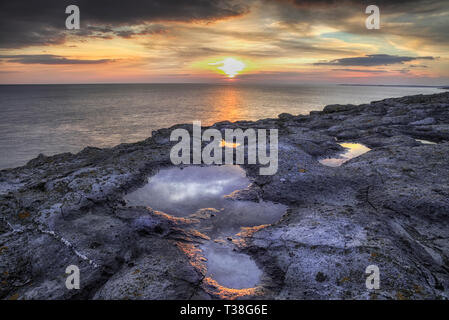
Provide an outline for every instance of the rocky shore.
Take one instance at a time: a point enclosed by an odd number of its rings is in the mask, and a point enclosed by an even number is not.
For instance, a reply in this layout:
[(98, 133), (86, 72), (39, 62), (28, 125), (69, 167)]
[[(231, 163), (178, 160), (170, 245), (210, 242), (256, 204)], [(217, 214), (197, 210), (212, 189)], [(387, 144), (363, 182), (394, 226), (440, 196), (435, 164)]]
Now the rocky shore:
[[(191, 129), (191, 123), (157, 131), (145, 141), (103, 149), (88, 147), (77, 154), (41, 155), (22, 167), (0, 171), (0, 299), (215, 299), (219, 298), (282, 299), (449, 299), (449, 92), (431, 95), (419, 95), (378, 101), (362, 105), (331, 105), (307, 115), (280, 114), (276, 119), (216, 123), (212, 127), (222, 130), (229, 128), (277, 128), (279, 132), (279, 170), (274, 176), (260, 176), (256, 165), (243, 166), (252, 183), (249, 188), (232, 194), (235, 199), (253, 200), (261, 199), (287, 205), (288, 209), (280, 221), (271, 225), (244, 230), (237, 248), (253, 258), (263, 272), (261, 284), (254, 288), (238, 290), (228, 289), (205, 277), (204, 262), (197, 251), (203, 237), (195, 230), (195, 218), (175, 218), (149, 208), (128, 206), (122, 196), (141, 185), (161, 168), (170, 167), (170, 132), (175, 128)], [(362, 143), (372, 150), (337, 167), (325, 167), (317, 160), (336, 155), (343, 150), (339, 142)], [(81, 273), (81, 290), (67, 290), (65, 268), (73, 264), (79, 266)], [(367, 265), (378, 265), (380, 272), (380, 289), (368, 290), (365, 285)]]

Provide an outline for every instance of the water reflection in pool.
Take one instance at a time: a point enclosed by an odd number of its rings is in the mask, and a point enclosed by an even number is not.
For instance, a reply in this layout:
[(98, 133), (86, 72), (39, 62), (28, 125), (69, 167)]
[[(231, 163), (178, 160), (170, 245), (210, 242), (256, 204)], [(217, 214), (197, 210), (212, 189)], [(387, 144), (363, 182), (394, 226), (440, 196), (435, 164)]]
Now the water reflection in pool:
[(202, 251), (207, 260), (207, 276), (213, 279), (218, 283), (228, 288), (241, 289), (255, 287), (259, 283), (262, 272), (248, 255), (235, 252), (231, 245), (224, 244), (213, 242), (209, 242), (201, 246)]
[(224, 196), (233, 192), (233, 191), (246, 188), (250, 183), (246, 177), (243, 169), (238, 166), (223, 165), (225, 166), (207, 167), (187, 167), (183, 169), (179, 168), (162, 169), (155, 176), (150, 177), (147, 184), (124, 197), (130, 205), (149, 206), (155, 210), (162, 211), (172, 215), (184, 217), (195, 212), (199, 209), (204, 208), (222, 208), (224, 200)]
[(367, 147), (362, 144), (356, 143), (338, 143), (347, 150), (340, 154), (339, 153), (337, 157), (331, 158), (320, 159), (319, 162), (324, 165), (332, 167), (336, 167), (340, 166), (351, 159), (359, 156), (371, 150), (371, 149)]
[(205, 167), (193, 166), (182, 169), (178, 167), (160, 170), (155, 176), (150, 177), (147, 184), (125, 196), (129, 205), (141, 205), (175, 216), (197, 218), (200, 222), (197, 226), (198, 231), (208, 236), (211, 240), (199, 246), (199, 253), (207, 259), (206, 264), (207, 268), (206, 276), (219, 284), (222, 292), (225, 288), (232, 288), (232, 295), (244, 294), (240, 290), (254, 287), (259, 283), (262, 272), (250, 256), (236, 251), (235, 243), (239, 242), (242, 228), (250, 228), (273, 223), (279, 220), (286, 210), (286, 206), (269, 202), (236, 201), (225, 197), (234, 191), (246, 188), (251, 184), (243, 169), (238, 166), (230, 165)]

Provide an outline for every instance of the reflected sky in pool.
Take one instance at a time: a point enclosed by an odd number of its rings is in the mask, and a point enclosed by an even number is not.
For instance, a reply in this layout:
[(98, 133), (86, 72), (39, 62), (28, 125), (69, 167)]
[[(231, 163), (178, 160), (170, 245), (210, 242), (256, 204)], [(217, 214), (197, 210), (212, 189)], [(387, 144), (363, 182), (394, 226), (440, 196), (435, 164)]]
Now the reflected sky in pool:
[(203, 253), (207, 258), (207, 276), (213, 279), (218, 283), (228, 288), (241, 289), (254, 287), (259, 283), (262, 272), (248, 255), (233, 251), (231, 247), (226, 245), (214, 242), (209, 242), (201, 247)]
[[(197, 230), (211, 239), (194, 250), (187, 250), (193, 260), (200, 261), (202, 255), (206, 260), (206, 277), (220, 286), (219, 290), (223, 295), (223, 289), (230, 298), (252, 292), (254, 288), (259, 283), (262, 272), (250, 256), (236, 251), (235, 244), (239, 242), (242, 228), (248, 228), (271, 224), (279, 220), (285, 212), (286, 206), (269, 202), (236, 201), (225, 197), (234, 191), (246, 188), (251, 184), (243, 169), (238, 166), (225, 165), (207, 167), (193, 166), (182, 169), (178, 167), (160, 170), (155, 176), (150, 177), (147, 184), (125, 196), (129, 205), (141, 205), (150, 207), (155, 210), (162, 211), (170, 215), (181, 217), (197, 218), (201, 222), (196, 226)], [(233, 289), (227, 292), (226, 288)]]
[(186, 216), (193, 213), (202, 208), (222, 208), (224, 200), (223, 196), (227, 195), (237, 190), (246, 188), (250, 183), (246, 177), (244, 170), (238, 166), (226, 165), (221, 166), (207, 167), (197, 167), (193, 166), (182, 169), (177, 167), (168, 169), (162, 169), (154, 176), (149, 178), (148, 183), (142, 187), (126, 195), (125, 199), (131, 205), (149, 206), (153, 209), (177, 216)]

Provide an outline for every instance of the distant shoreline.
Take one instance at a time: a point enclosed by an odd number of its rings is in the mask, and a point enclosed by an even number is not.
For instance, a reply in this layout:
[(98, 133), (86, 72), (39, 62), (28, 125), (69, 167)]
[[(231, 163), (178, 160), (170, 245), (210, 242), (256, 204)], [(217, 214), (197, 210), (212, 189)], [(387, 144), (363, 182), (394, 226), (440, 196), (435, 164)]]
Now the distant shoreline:
[(449, 89), (449, 86), (443, 86), (419, 85), (391, 85), (371, 84), (337, 84), (340, 86), (354, 86), (373, 87), (401, 87), (420, 88), (434, 88), (445, 89)]

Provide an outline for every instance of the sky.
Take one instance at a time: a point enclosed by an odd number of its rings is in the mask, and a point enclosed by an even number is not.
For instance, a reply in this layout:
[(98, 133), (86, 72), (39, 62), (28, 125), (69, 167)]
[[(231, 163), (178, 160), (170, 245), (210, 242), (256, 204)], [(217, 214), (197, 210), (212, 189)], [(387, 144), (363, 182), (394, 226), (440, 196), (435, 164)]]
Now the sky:
[[(374, 84), (449, 85), (449, 1), (417, 0), (401, 1), (327, 0), (231, 0), (227, 1), (211, 0), (96, 0), (52, 0), (30, 1), (0, 1), (0, 84), (31, 83), (178, 83), (182, 82), (199, 83), (347, 83)], [(65, 12), (67, 5), (78, 5), (80, 12), (80, 30), (68, 30), (64, 24), (68, 16)], [(365, 13), (366, 6), (375, 4), (380, 8), (380, 29), (366, 29), (365, 21), (369, 15)]]

